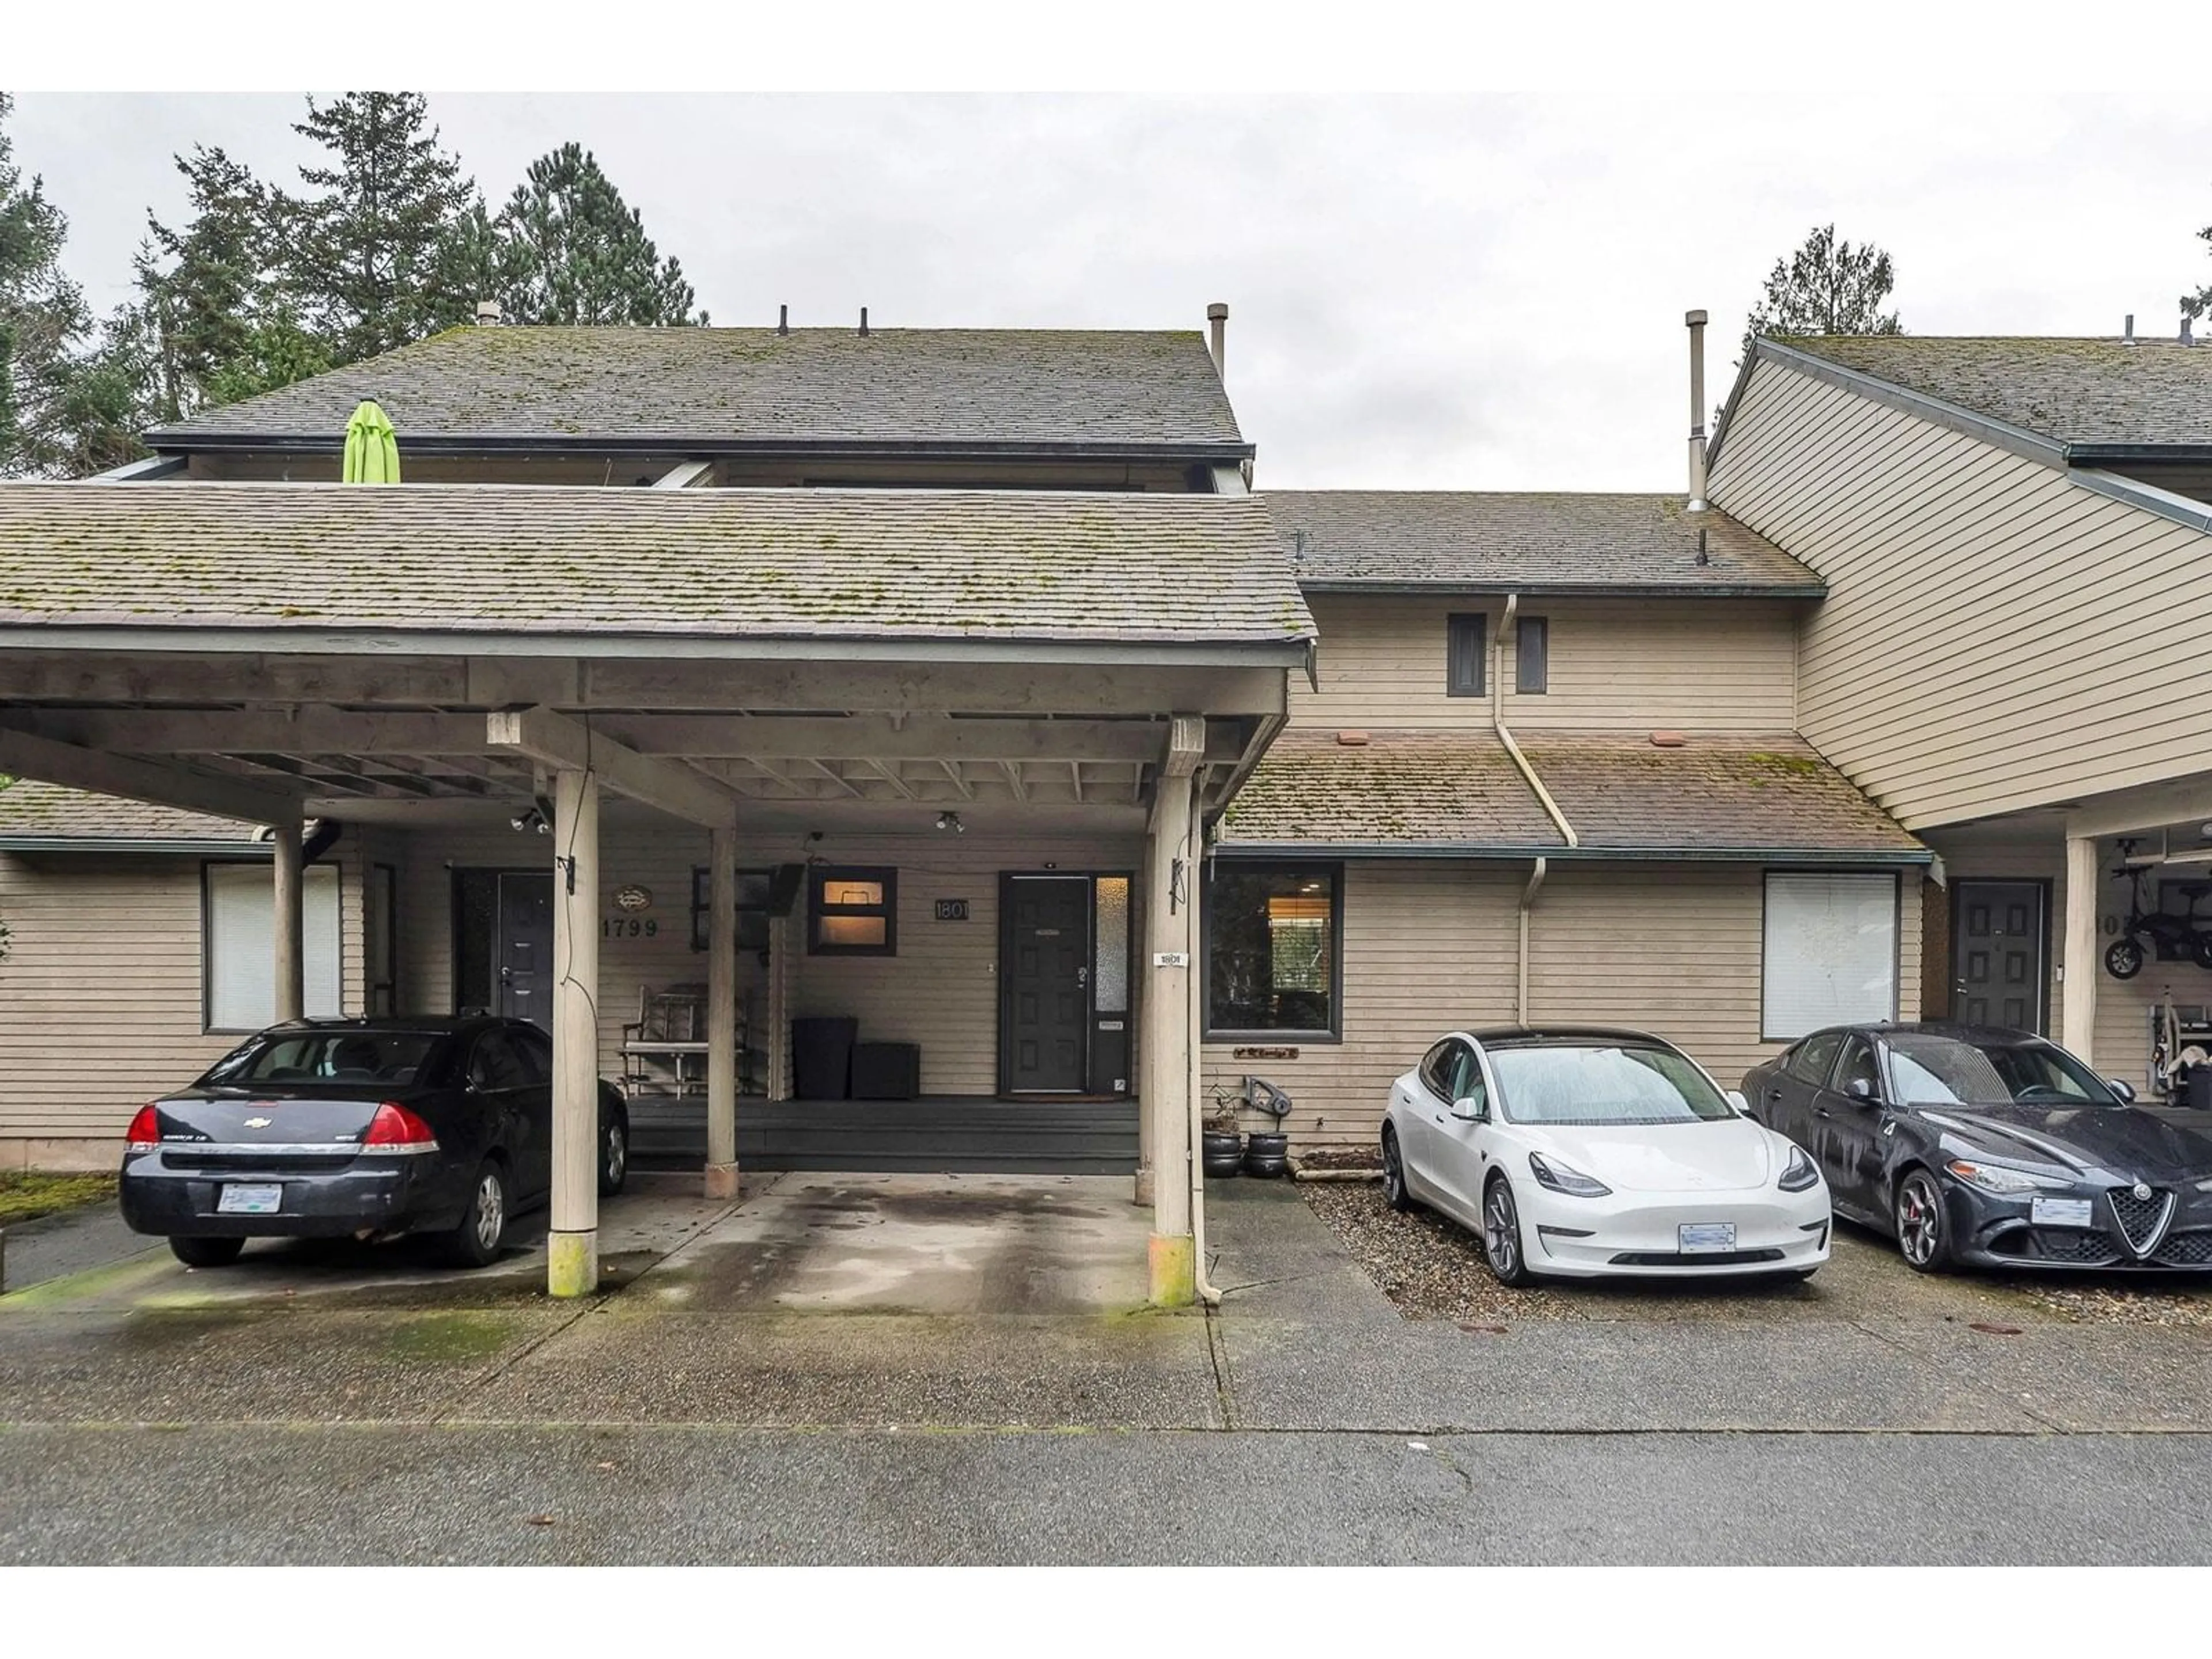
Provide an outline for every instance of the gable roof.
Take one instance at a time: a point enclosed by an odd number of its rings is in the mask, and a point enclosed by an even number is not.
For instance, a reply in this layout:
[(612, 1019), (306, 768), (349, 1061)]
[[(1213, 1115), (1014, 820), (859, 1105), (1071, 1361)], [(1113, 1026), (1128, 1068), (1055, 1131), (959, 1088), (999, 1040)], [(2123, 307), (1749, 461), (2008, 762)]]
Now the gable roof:
[(1661, 749), (1639, 738), (1531, 734), (1520, 738), (1525, 757), (1577, 834), (1578, 847), (1570, 849), (1494, 733), (1486, 730), (1372, 732), (1360, 746), (1341, 745), (1334, 732), (1292, 728), (1277, 739), (1224, 813), (1220, 846), (1227, 853), (1395, 856), (1713, 859), (1757, 861), (1778, 856), (1857, 863), (1926, 863), (1929, 852), (1801, 738), (1692, 738), (1681, 748)]
[(257, 841), (258, 827), (249, 823), (58, 786), (32, 779), (17, 779), (0, 786), (0, 851), (112, 851), (194, 853), (219, 848), (232, 856), (267, 855), (268, 843)]
[(339, 450), (349, 415), (362, 398), (376, 400), (396, 425), (402, 452), (560, 447), (690, 453), (872, 452), (1141, 453), (1243, 457), (1254, 453), (1243, 440), (1203, 337), (1196, 331), (799, 329), (466, 326), (146, 434), (154, 449), (249, 447)]
[(632, 490), (518, 485), (166, 484), (0, 484), (0, 624), (240, 629), (326, 637), (335, 630), (410, 630), (427, 634), (694, 637), (730, 641), (1094, 642), (1110, 647), (1297, 647), (1247, 654), (1297, 660), (1315, 631), (1261, 501), (1250, 496), (946, 490)]
[(2212, 347), (2181, 345), (2178, 341), (2025, 337), (1796, 337), (1771, 343), (2064, 446), (2073, 461), (2166, 447), (2212, 448)]
[(1816, 574), (1717, 508), (1691, 514), (1680, 496), (1645, 494), (1327, 490), (1264, 493), (1301, 586), (1313, 591), (1411, 590), (1632, 593), (1652, 595), (1819, 597), (1826, 590)]

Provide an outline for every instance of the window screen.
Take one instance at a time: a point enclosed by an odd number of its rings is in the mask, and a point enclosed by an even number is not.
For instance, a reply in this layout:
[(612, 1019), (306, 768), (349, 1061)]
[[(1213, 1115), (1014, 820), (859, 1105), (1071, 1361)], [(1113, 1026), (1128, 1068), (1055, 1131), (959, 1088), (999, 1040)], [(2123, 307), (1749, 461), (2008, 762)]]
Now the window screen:
[[(212, 864), (206, 866), (204, 927), (206, 969), (205, 1018), (209, 1030), (253, 1031), (275, 1020), (273, 874), (267, 864)], [(335, 1018), (342, 1015), (339, 880), (337, 867), (315, 864), (303, 871), (305, 1013), (311, 1018)]]
[(1547, 689), (1548, 654), (1548, 623), (1546, 617), (1524, 616), (1519, 618), (1516, 626), (1516, 692), (1524, 695), (1544, 694)]
[(1448, 696), (1480, 696), (1485, 694), (1486, 617), (1480, 613), (1454, 613), (1448, 618)]
[(1763, 981), (1763, 1036), (1769, 1040), (1795, 1039), (1822, 1026), (1887, 1020), (1894, 1017), (1897, 1003), (1897, 884), (1890, 874), (1773, 873), (1766, 878)]

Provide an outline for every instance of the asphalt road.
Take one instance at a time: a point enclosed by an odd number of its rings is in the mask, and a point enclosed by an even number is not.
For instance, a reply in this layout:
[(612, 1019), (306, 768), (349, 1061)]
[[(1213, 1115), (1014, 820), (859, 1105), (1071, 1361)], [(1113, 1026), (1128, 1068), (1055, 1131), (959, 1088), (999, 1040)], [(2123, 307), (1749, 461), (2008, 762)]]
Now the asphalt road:
[(721, 1429), (239, 1425), (159, 1430), (67, 1427), (0, 1429), (0, 1563), (372, 1563), (1091, 1564), (1219, 1563), (1671, 1564), (2202, 1564), (2212, 1559), (2212, 1435), (2057, 1436), (1842, 1434), (1390, 1436), (1358, 1433), (790, 1431)]

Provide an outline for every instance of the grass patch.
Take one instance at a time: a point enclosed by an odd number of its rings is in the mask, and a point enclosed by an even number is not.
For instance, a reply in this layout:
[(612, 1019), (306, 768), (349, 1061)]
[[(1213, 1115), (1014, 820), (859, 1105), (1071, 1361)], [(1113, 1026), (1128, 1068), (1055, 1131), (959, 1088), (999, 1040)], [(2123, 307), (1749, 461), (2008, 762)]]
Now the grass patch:
[(17, 1224), (62, 1211), (115, 1201), (118, 1178), (112, 1173), (52, 1174), (33, 1171), (0, 1172), (0, 1226)]

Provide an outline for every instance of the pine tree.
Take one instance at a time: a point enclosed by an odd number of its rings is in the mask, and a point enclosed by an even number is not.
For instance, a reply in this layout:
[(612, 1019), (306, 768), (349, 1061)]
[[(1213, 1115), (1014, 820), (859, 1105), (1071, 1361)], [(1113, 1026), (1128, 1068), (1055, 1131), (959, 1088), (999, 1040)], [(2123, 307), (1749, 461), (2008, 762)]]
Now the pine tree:
[(13, 109), (13, 97), (0, 93), (0, 476), (58, 473), (68, 471), (67, 444), (58, 431), (78, 367), (74, 352), (92, 331), (92, 319), (80, 288), (61, 270), (60, 255), (67, 236), (67, 217), (46, 198), (40, 177), (24, 181), (4, 125)]
[(342, 364), (386, 351), (472, 317), (477, 295), (449, 286), (459, 224), (477, 194), (456, 156), (441, 147), (437, 128), (427, 126), (427, 100), (416, 93), (353, 92), (325, 106), (309, 100), (309, 116), (294, 129), (330, 151), (330, 165), (301, 168), (301, 181), (320, 193), (297, 197), (279, 191), (273, 197), (271, 222), (284, 250), (283, 276), (307, 328), (324, 341), (332, 362)]
[(1890, 255), (1873, 244), (1838, 243), (1833, 223), (1811, 230), (1803, 246), (1785, 259), (1778, 259), (1765, 281), (1763, 298), (1750, 313), (1744, 349), (1758, 335), (1896, 335), (1904, 332), (1896, 311), (1882, 311), (1895, 281)]
[(465, 235), (471, 248), (467, 257), (488, 281), (483, 292), (500, 301), (505, 321), (530, 324), (671, 325), (708, 323), (707, 313), (695, 310), (696, 295), (674, 257), (661, 260), (637, 210), (629, 207), (589, 151), (571, 142), (538, 159), (495, 218), (485, 219), (480, 208)]

